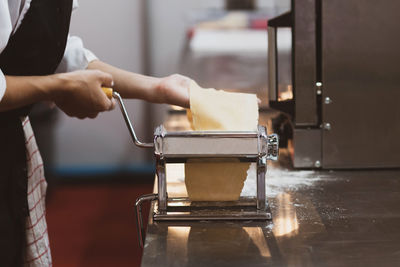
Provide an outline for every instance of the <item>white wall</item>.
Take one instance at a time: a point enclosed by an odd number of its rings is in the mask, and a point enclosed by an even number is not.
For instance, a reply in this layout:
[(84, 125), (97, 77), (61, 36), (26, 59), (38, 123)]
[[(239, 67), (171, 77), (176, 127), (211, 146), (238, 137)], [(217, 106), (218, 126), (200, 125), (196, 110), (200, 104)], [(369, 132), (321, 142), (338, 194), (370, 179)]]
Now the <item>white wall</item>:
[[(148, 0), (150, 39), (150, 58), (151, 74), (159, 76), (164, 76), (178, 71), (178, 64), (179, 60), (186, 36), (188, 14), (204, 9), (223, 9), (225, 4), (225, 0)], [(257, 4), (259, 8), (264, 8), (282, 10), (290, 8), (290, 0), (258, 0)]]
[[(73, 14), (70, 33), (79, 36), (83, 39), (85, 46), (91, 50), (102, 60), (128, 70), (141, 73), (143, 69), (141, 19), (141, 1), (123, 0), (80, 0), (80, 7)], [(76, 168), (85, 167), (98, 167), (109, 166), (113, 167), (126, 164), (139, 163), (146, 160), (146, 153), (132, 145), (132, 142), (118, 108), (110, 113), (104, 113), (94, 120), (79, 120), (62, 115), (56, 130), (56, 154), (55, 163), (58, 168), (72, 167)], [(128, 101), (128, 111), (132, 116), (139, 136), (144, 136), (146, 129), (145, 105), (141, 100)]]
[(150, 31), (150, 46), (151, 56), (150, 60), (151, 72), (155, 75), (162, 76), (170, 74), (177, 71), (178, 63), (186, 35), (186, 22), (185, 17), (188, 12), (198, 9), (211, 8), (223, 8), (224, 4), (224, 0), (148, 0), (149, 10), (149, 15), (150, 23), (149, 27)]

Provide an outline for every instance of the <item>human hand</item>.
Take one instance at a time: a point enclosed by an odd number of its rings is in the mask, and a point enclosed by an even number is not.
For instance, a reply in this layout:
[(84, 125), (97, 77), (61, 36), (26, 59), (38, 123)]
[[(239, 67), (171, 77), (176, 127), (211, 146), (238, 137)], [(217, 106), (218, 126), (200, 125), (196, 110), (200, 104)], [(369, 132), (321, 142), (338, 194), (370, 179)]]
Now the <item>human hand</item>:
[(185, 76), (177, 74), (173, 74), (164, 78), (161, 78), (157, 84), (156, 88), (157, 94), (158, 102), (181, 106), (181, 107), (188, 108), (190, 107), (189, 93), (189, 89), (191, 81), (191, 79)]
[(53, 93), (53, 99), (56, 105), (69, 116), (76, 117), (81, 119), (89, 117), (90, 118), (95, 118), (100, 112), (110, 110), (114, 108), (115, 104), (114, 100), (110, 100), (102, 90), (102, 87), (113, 87), (113, 79), (110, 74), (96, 70), (85, 70), (54, 75), (59, 80), (60, 85)]

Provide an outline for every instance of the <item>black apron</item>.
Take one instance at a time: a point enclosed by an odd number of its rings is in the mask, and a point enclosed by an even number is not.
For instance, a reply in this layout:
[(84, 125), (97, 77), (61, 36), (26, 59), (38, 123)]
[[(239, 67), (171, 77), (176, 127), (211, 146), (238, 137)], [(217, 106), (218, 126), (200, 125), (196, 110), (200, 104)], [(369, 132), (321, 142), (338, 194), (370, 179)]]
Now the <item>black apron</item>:
[[(28, 215), (27, 192), (27, 173), (25, 139), (20, 117), (29, 114), (30, 106), (18, 109), (0, 113), (0, 266), (22, 266), (26, 246), (25, 223)], [(0, 68), (5, 75), (18, 76), (39, 76), (53, 74), (63, 57), (66, 45), (72, 8), (72, 0), (32, 0), (30, 7), (17, 31), (11, 37), (6, 47), (0, 55)]]

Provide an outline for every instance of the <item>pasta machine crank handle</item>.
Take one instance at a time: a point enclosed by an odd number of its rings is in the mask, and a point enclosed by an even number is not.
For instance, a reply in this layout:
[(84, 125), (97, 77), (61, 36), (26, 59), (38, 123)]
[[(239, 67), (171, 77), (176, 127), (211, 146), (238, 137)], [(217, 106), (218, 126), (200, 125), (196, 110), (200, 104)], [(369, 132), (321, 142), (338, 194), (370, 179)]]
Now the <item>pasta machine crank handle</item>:
[(122, 100), (122, 98), (119, 93), (110, 88), (103, 87), (102, 89), (107, 96), (107, 97), (111, 99), (112, 97), (116, 99), (117, 100), (124, 119), (128, 128), (135, 145), (139, 147), (146, 148), (152, 148), (154, 147), (154, 143), (144, 143), (138, 140), (138, 139), (134, 130), (131, 122), (124, 104)]
[(144, 148), (152, 148), (154, 147), (154, 143), (143, 143), (139, 141), (134, 130), (132, 125), (125, 107), (121, 97), (119, 93), (114, 91), (113, 93), (113, 97), (117, 100), (127, 126), (133, 139), (136, 146)]
[[(143, 143), (139, 141), (134, 130), (123, 102), (121, 97), (119, 93), (110, 88), (103, 87), (102, 90), (106, 94), (108, 98), (115, 98), (118, 102), (125, 121), (127, 125), (135, 145), (145, 148), (153, 148), (155, 143)], [(141, 196), (136, 200), (135, 205), (135, 213), (137, 221), (137, 225), (138, 239), (140, 247), (143, 248), (145, 239), (145, 235), (144, 230), (142, 214), (142, 206), (141, 206), (144, 201), (152, 201), (158, 198), (158, 194), (148, 194)]]

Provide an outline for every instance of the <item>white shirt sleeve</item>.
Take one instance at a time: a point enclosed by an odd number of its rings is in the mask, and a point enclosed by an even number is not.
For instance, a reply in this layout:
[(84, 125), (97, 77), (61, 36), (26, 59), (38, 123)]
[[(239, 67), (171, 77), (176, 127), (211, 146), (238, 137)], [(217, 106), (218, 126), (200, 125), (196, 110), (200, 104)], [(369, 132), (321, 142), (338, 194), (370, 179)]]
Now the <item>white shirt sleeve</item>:
[[(5, 48), (12, 32), (12, 25), (9, 8), (8, 4), (8, 0), (0, 0), (0, 54)], [(5, 77), (3, 73), (0, 68), (0, 102), (3, 97), (6, 89), (6, 82)]]
[(73, 36), (69, 36), (67, 41), (67, 45), (65, 51), (64, 56), (57, 69), (55, 73), (72, 72), (70, 71), (81, 70), (86, 69), (88, 65), (91, 61), (98, 59), (92, 52), (84, 48), (82, 41), (79, 37)]
[[(20, 10), (21, 2), (10, 2), (14, 5), (9, 5), (10, 0), (0, 0), (0, 55), (6, 47), (12, 32), (17, 29), (25, 14), (29, 8), (30, 4), (30, 0), (26, 0), (22, 10)], [(98, 58), (91, 52), (84, 48), (81, 38), (68, 36), (67, 44), (63, 58), (56, 71), (57, 73), (85, 69), (89, 63)], [(7, 86), (5, 76), (0, 68), (0, 101), (2, 100)], [(78, 7), (78, 0), (73, 0), (73, 11)]]
[(0, 68), (0, 101), (1, 101), (5, 93), (6, 87), (6, 81), (5, 77), (3, 73)]

